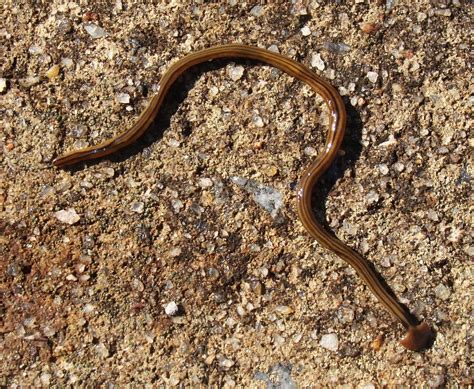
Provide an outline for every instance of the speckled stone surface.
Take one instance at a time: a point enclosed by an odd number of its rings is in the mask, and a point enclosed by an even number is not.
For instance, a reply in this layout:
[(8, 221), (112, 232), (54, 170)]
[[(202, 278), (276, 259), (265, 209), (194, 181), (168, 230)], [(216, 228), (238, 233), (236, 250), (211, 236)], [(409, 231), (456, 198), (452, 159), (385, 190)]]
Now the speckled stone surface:
[[(0, 385), (7, 388), (85, 386), (118, 387), (250, 387), (267, 388), (327, 387), (370, 388), (417, 384), (426, 388), (472, 384), (469, 368), (472, 351), (472, 164), (472, 76), (469, 58), (472, 5), (462, 0), (404, 1), (271, 1), (163, 1), (150, 5), (122, 0), (107, 2), (53, 0), (43, 4), (3, 2), (0, 29), (3, 50), (0, 75), (1, 153), (0, 187), (1, 333)], [(202, 48), (233, 41), (275, 50), (305, 64), (334, 84), (345, 98), (350, 120), (340, 157), (318, 187), (314, 211), (335, 234), (370, 260), (405, 305), (435, 328), (438, 337), (425, 353), (408, 352), (397, 343), (404, 331), (378, 303), (351, 268), (309, 238), (297, 218), (295, 188), (302, 170), (323, 145), (328, 115), (320, 98), (299, 82), (270, 67), (244, 61), (201, 65), (179, 79), (153, 128), (135, 146), (109, 158), (63, 171), (50, 166), (53, 158), (66, 151), (97, 143), (130, 127), (156, 90), (160, 76), (176, 59)]]

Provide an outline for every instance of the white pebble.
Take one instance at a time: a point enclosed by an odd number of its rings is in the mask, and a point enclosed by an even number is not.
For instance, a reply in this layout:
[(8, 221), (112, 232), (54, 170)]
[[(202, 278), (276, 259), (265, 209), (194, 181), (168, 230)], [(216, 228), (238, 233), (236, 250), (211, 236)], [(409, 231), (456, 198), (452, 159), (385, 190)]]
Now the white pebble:
[(311, 33), (311, 31), (309, 27), (308, 26), (304, 26), (301, 30), (302, 35), (305, 36), (309, 36)]
[(218, 355), (217, 358), (219, 364), (222, 368), (227, 369), (231, 367), (235, 364), (235, 362), (229, 359), (228, 359), (221, 355)]
[(240, 66), (231, 66), (227, 68), (227, 74), (230, 79), (231, 77), (231, 80), (236, 81), (240, 79), (243, 75), (244, 71), (244, 67), (239, 65)]
[(398, 172), (400, 173), (401, 172), (405, 169), (405, 165), (404, 164), (400, 162), (397, 162), (393, 164), (393, 168)]
[(122, 104), (128, 104), (130, 101), (130, 95), (126, 93), (124, 93), (118, 92), (120, 93), (116, 93), (115, 97), (117, 102), (121, 103)]
[(241, 177), (234, 176), (231, 177), (231, 181), (249, 193), (253, 194), (253, 199), (268, 212), (275, 218), (278, 214), (280, 209), (283, 205), (283, 196), (280, 192), (275, 189), (271, 187), (265, 186), (255, 181)]
[(219, 90), (216, 86), (212, 86), (209, 90), (209, 94), (211, 97), (215, 97), (219, 92)]
[(7, 82), (5, 78), (0, 78), (0, 93), (2, 93), (6, 90), (7, 86)]
[(262, 128), (264, 125), (263, 119), (258, 115), (254, 115), (253, 118), (253, 122), (256, 127)]
[(258, 17), (262, 15), (264, 10), (263, 6), (259, 5), (255, 5), (250, 11), (250, 14), (254, 16)]
[(179, 257), (177, 256), (181, 255), (181, 248), (177, 247), (170, 250), (170, 256), (173, 257)]
[(337, 351), (338, 347), (338, 336), (335, 334), (326, 334), (322, 336), (320, 341), (319, 344), (324, 348), (331, 351)]
[(87, 314), (93, 312), (95, 308), (95, 306), (91, 304), (87, 303), (88, 304), (85, 304), (82, 310), (84, 314), (85, 313)]
[(92, 23), (87, 23), (84, 27), (87, 33), (94, 39), (96, 39), (109, 36), (108, 35), (108, 33), (102, 28)]
[(35, 55), (37, 55), (43, 53), (43, 49), (38, 46), (34, 45), (31, 45), (28, 50), (30, 54)]
[(371, 83), (376, 83), (378, 78), (378, 73), (370, 71), (367, 73), (367, 77)]
[(321, 71), (323, 71), (325, 68), (325, 64), (321, 57), (321, 54), (319, 53), (313, 53), (311, 57), (311, 66), (316, 68)]
[(387, 175), (389, 171), (389, 169), (387, 165), (385, 164), (380, 164), (379, 163), (378, 168), (382, 175)]
[(273, 53), (278, 53), (280, 52), (278, 47), (276, 45), (272, 45), (268, 47), (268, 51), (275, 52)]
[(175, 212), (175, 213), (179, 213), (179, 212), (184, 206), (183, 202), (181, 200), (177, 199), (173, 199), (172, 202), (172, 206)]
[(67, 57), (62, 57), (60, 63), (63, 68), (71, 69), (74, 64), (74, 63), (72, 59)]
[(55, 212), (54, 215), (60, 222), (67, 224), (72, 225), (79, 221), (80, 217), (76, 212), (74, 208), (68, 208), (68, 209)]
[(200, 178), (198, 181), (198, 185), (202, 188), (208, 188), (213, 186), (213, 183), (211, 179), (209, 178)]
[(109, 355), (109, 351), (107, 348), (103, 343), (100, 343), (96, 345), (96, 351), (99, 356), (103, 358), (107, 358)]
[(164, 309), (165, 309), (165, 313), (169, 316), (173, 316), (177, 313), (179, 308), (178, 308), (177, 304), (173, 301), (166, 305)]
[(379, 195), (376, 191), (372, 190), (365, 196), (366, 201), (368, 205), (371, 205), (378, 202), (379, 200)]
[(280, 305), (275, 308), (275, 312), (276, 312), (281, 315), (286, 316), (287, 316), (293, 313), (294, 311), (291, 307), (284, 305)]

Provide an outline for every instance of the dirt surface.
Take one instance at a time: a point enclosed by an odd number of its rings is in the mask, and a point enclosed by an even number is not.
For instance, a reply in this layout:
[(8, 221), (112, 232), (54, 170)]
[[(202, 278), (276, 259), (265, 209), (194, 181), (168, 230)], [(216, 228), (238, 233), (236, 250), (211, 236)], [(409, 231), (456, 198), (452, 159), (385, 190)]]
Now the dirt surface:
[[(472, 6), (468, 1), (271, 1), (161, 1), (152, 6), (124, 0), (105, 2), (52, 0), (39, 5), (30, 1), (3, 2), (0, 29), (2, 51), (0, 83), (1, 115), (0, 243), (2, 288), (0, 385), (11, 388), (83, 386), (117, 387), (254, 387), (258, 388), (339, 387), (373, 388), (415, 384), (430, 388), (472, 384), (469, 368), (472, 351), (472, 180), (472, 87), (470, 62)], [(315, 212), (337, 236), (368, 258), (405, 305), (437, 331), (436, 341), (425, 353), (412, 353), (398, 345), (404, 329), (385, 311), (348, 265), (310, 239), (295, 215), (296, 186), (302, 170), (323, 146), (328, 116), (321, 99), (301, 83), (273, 68), (253, 63), (227, 61), (199, 66), (179, 79), (153, 128), (136, 145), (109, 158), (63, 171), (52, 167), (52, 159), (64, 152), (100, 142), (130, 127), (156, 90), (161, 74), (176, 60), (193, 51), (223, 43), (243, 43), (275, 50), (307, 65), (338, 88), (350, 113), (347, 134), (339, 158), (316, 190)]]

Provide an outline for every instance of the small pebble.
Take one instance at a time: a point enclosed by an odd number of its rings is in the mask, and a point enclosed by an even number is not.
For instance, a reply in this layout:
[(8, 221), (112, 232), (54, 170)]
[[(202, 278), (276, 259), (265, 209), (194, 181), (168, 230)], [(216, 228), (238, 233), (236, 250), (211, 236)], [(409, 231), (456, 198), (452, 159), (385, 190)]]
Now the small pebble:
[(294, 311), (291, 307), (284, 305), (280, 305), (275, 308), (275, 312), (283, 316), (287, 316), (293, 313)]
[(378, 78), (378, 74), (379, 73), (370, 71), (367, 73), (367, 77), (371, 83), (376, 83)]
[(109, 355), (109, 351), (105, 345), (101, 342), (95, 346), (98, 356), (104, 358), (104, 359), (108, 357)]
[(67, 18), (65, 17), (61, 17), (57, 22), (57, 28), (58, 32), (63, 34), (67, 34), (72, 31), (73, 26), (72, 25), (71, 21)]
[(213, 181), (209, 178), (200, 178), (198, 181), (198, 185), (202, 188), (209, 188), (213, 186)]
[(267, 166), (262, 169), (263, 172), (266, 176), (271, 177), (275, 176), (278, 172), (278, 168), (276, 166), (272, 165), (268, 166)]
[(279, 53), (280, 52), (278, 47), (276, 45), (273, 45), (269, 46), (267, 50), (275, 53)]
[(7, 87), (7, 81), (4, 77), (0, 78), (0, 93), (2, 93), (6, 91)]
[(130, 210), (133, 212), (140, 213), (140, 214), (144, 212), (144, 204), (143, 202), (135, 201), (136, 202), (132, 202), (130, 206)]
[(354, 310), (348, 307), (342, 306), (337, 312), (337, 316), (339, 320), (343, 323), (349, 323), (353, 322), (355, 316), (354, 311)]
[(434, 375), (429, 379), (427, 383), (430, 388), (435, 388), (444, 387), (445, 379), (444, 375), (439, 374), (435, 374), (437, 375)]
[(54, 213), (54, 216), (61, 222), (67, 224), (72, 225), (76, 223), (80, 220), (80, 217), (76, 212), (74, 208), (69, 208), (67, 209), (58, 211)]
[(40, 381), (42, 386), (49, 387), (50, 385), (51, 374), (45, 372), (40, 375)]
[(379, 200), (379, 195), (376, 191), (372, 190), (365, 196), (365, 197), (367, 204), (370, 205), (377, 203)]
[(309, 27), (308, 26), (304, 26), (301, 30), (302, 35), (305, 36), (309, 36), (311, 33), (311, 31)]
[(446, 9), (438, 9), (434, 10), (434, 14), (437, 16), (448, 17), (450, 17), (452, 14), (451, 10), (448, 8)]
[(52, 65), (46, 72), (46, 78), (47, 76), (50, 80), (59, 76), (59, 71), (60, 69), (59, 65)]
[(387, 175), (389, 171), (389, 169), (387, 165), (385, 164), (380, 164), (379, 163), (378, 168), (382, 175)]
[(84, 26), (84, 27), (87, 33), (94, 39), (96, 39), (109, 36), (108, 35), (108, 33), (102, 28), (93, 23), (89, 23)]
[(264, 123), (262, 118), (258, 115), (254, 115), (252, 120), (255, 126), (260, 128), (264, 127)]
[(122, 104), (128, 104), (130, 101), (130, 96), (128, 93), (124, 93), (118, 92), (115, 96), (117, 102), (121, 103)]
[(258, 17), (262, 16), (264, 10), (263, 6), (259, 5), (256, 5), (250, 10), (250, 14), (254, 16)]
[(321, 71), (323, 71), (325, 68), (325, 64), (321, 57), (321, 54), (319, 53), (313, 53), (311, 57), (311, 66), (316, 68)]
[(39, 83), (40, 81), (40, 77), (36, 76), (28, 76), (28, 77), (21, 79), (19, 82), (21, 86), (28, 88)]
[(172, 203), (173, 210), (174, 208), (175, 213), (179, 213), (179, 212), (184, 206), (183, 202), (181, 200), (177, 199), (174, 199), (170, 202)]
[(361, 29), (364, 33), (371, 34), (379, 30), (380, 29), (380, 25), (373, 23), (365, 23), (361, 25)]
[(89, 303), (85, 304), (82, 310), (84, 314), (85, 313), (88, 314), (93, 312), (95, 308), (95, 306)]
[(319, 344), (324, 348), (331, 351), (337, 351), (339, 343), (338, 342), (338, 336), (335, 334), (326, 334), (322, 336), (320, 341)]
[(231, 368), (235, 363), (235, 362), (229, 359), (228, 359), (221, 355), (217, 355), (217, 360), (219, 364), (222, 368), (227, 369)]
[(166, 305), (164, 309), (167, 316), (173, 316), (177, 314), (179, 309), (177, 304), (173, 301)]
[(275, 189), (271, 187), (265, 186), (260, 184), (255, 181), (240, 177), (235, 176), (231, 178), (232, 182), (253, 195), (254, 200), (274, 217), (278, 215), (280, 209), (283, 205), (283, 197), (281, 193)]
[(393, 168), (398, 172), (400, 173), (401, 172), (405, 169), (405, 165), (404, 164), (400, 162), (397, 162), (393, 164)]
[(28, 49), (28, 52), (33, 55), (43, 54), (43, 49), (40, 47), (35, 45), (31, 45)]
[(181, 251), (182, 252), (181, 248), (177, 247), (170, 250), (170, 256), (173, 257), (179, 257), (177, 256), (181, 255)]
[(236, 81), (240, 79), (243, 75), (244, 71), (244, 67), (239, 65), (237, 66), (230, 66), (227, 68), (227, 72), (226, 72), (228, 76), (231, 80)]
[(448, 300), (451, 294), (451, 292), (449, 288), (442, 284), (438, 284), (434, 289), (435, 295), (439, 298), (444, 301)]

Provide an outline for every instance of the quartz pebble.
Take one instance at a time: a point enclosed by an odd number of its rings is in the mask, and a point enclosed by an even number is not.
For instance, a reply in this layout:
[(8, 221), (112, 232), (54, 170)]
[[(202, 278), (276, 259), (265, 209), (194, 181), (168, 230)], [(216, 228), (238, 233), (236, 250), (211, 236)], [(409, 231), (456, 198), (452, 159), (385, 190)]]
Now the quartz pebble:
[(249, 193), (253, 194), (254, 201), (255, 201), (267, 211), (270, 213), (272, 217), (276, 217), (279, 211), (283, 204), (283, 198), (282, 194), (273, 188), (260, 184), (255, 181), (241, 177), (235, 176), (230, 178), (234, 183)]
[(120, 92), (118, 93), (116, 93), (115, 98), (116, 96), (116, 101), (122, 104), (128, 104), (130, 101), (130, 96), (128, 93), (124, 93)]
[(230, 79), (234, 81), (236, 81), (240, 79), (243, 75), (244, 71), (244, 67), (239, 65), (237, 66), (229, 66), (227, 69), (227, 74)]
[(72, 225), (76, 223), (80, 220), (80, 216), (77, 214), (74, 208), (70, 208), (62, 210), (61, 210), (54, 213), (54, 216), (61, 222), (67, 224)]
[(258, 115), (254, 115), (252, 120), (255, 126), (260, 128), (264, 127), (264, 123), (262, 117)]
[(108, 33), (101, 27), (93, 23), (87, 23), (84, 27), (87, 33), (94, 39), (96, 39), (109, 36), (108, 35)]
[(321, 71), (323, 71), (325, 68), (325, 64), (322, 59), (320, 53), (313, 53), (311, 57), (311, 66), (316, 68)]
[(291, 307), (284, 305), (280, 305), (275, 308), (275, 312), (283, 316), (287, 316), (293, 313), (294, 311)]
[(219, 364), (222, 368), (227, 369), (231, 368), (235, 363), (235, 362), (221, 355), (217, 355), (217, 360)]
[(263, 6), (259, 5), (256, 5), (250, 10), (250, 14), (254, 16), (258, 17), (262, 16), (264, 10)]
[(378, 79), (378, 73), (376, 72), (370, 71), (367, 73), (367, 77), (371, 83), (376, 83)]
[(1, 79), (0, 77), (0, 93), (2, 93), (6, 91), (7, 87), (7, 83), (6, 79), (2, 77)]
[(301, 30), (302, 35), (305, 36), (309, 36), (311, 33), (311, 31), (309, 27), (308, 26), (304, 26)]
[(331, 351), (337, 351), (339, 344), (338, 337), (336, 334), (332, 333), (333, 334), (326, 334), (322, 336), (320, 341), (319, 344), (324, 348)]
[(365, 197), (367, 204), (370, 205), (377, 203), (379, 200), (379, 195), (376, 191), (372, 190), (365, 196)]
[(166, 305), (164, 308), (166, 315), (171, 316), (172, 316), (176, 315), (179, 309), (177, 304), (173, 301), (169, 302), (171, 303), (166, 304)]
[(209, 178), (203, 177), (198, 180), (198, 185), (202, 188), (209, 188), (213, 186), (213, 183), (211, 179)]

